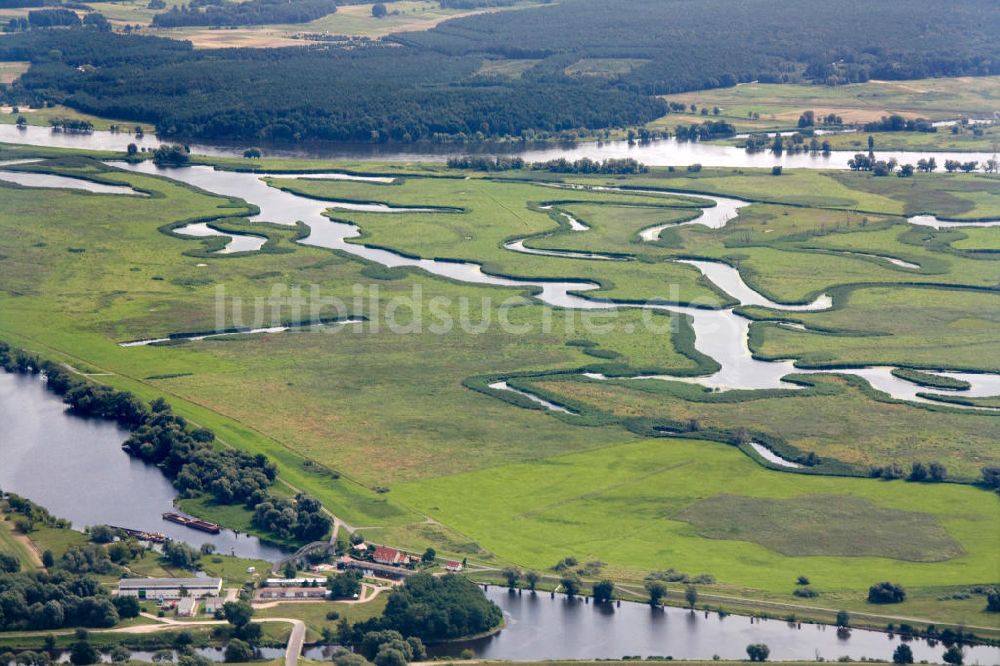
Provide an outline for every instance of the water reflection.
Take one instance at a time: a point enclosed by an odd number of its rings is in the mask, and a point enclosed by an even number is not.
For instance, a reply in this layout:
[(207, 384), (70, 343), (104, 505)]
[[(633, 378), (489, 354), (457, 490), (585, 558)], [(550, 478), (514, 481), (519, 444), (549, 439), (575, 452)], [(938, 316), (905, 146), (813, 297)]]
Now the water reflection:
[(56, 516), (69, 519), (77, 529), (98, 524), (108, 524), (165, 534), (169, 537), (196, 546), (211, 542), (219, 553), (271, 560), (281, 560), (282, 551), (253, 537), (226, 530), (217, 535), (199, 532), (162, 520), (161, 513), (171, 510), (177, 492), (159, 469), (130, 456), (120, 449), (129, 433), (113, 422), (79, 417), (68, 413), (60, 399), (46, 390), (42, 378), (0, 373), (0, 487), (5, 491), (17, 493), (47, 508)]
[[(453, 156), (472, 154), (516, 154), (530, 162), (562, 158), (574, 160), (586, 157), (599, 160), (630, 157), (650, 165), (687, 165), (696, 163), (716, 167), (770, 167), (778, 165), (788, 168), (846, 169), (848, 160), (858, 151), (835, 151), (828, 155), (804, 153), (775, 155), (768, 151), (751, 154), (739, 147), (697, 142), (679, 142), (673, 138), (645, 144), (631, 145), (624, 141), (532, 145), (520, 143), (471, 145), (459, 144), (428, 145), (388, 144), (331, 144), (311, 143), (267, 147), (266, 154), (270, 157), (312, 158), (392, 162), (442, 162)], [(98, 131), (88, 134), (56, 133), (46, 127), (32, 126), (20, 129), (13, 125), (0, 125), (0, 142), (96, 150), (125, 151), (128, 143), (135, 143), (141, 148), (154, 149), (163, 142), (150, 134), (140, 139), (132, 135)], [(984, 162), (992, 158), (992, 152), (935, 152), (877, 151), (877, 158), (887, 160), (894, 158), (901, 164), (912, 163), (932, 155), (940, 164), (949, 159)], [(241, 157), (246, 145), (229, 145), (222, 143), (190, 143), (193, 154), (224, 157)]]
[[(486, 594), (503, 609), (507, 622), (505, 628), (495, 635), (481, 639), (433, 646), (430, 650), (434, 656), (455, 656), (465, 649), (472, 649), (479, 658), (512, 660), (577, 659), (617, 659), (626, 656), (671, 656), (677, 659), (711, 659), (715, 654), (724, 659), (746, 659), (745, 647), (752, 643), (765, 643), (770, 647), (772, 660), (833, 660), (847, 655), (856, 660), (865, 657), (889, 660), (901, 639), (878, 632), (854, 630), (848, 636), (839, 636), (835, 628), (822, 625), (800, 625), (780, 620), (755, 620), (742, 616), (720, 617), (717, 613), (692, 612), (677, 608), (654, 609), (642, 604), (624, 602), (619, 605), (587, 603), (561, 595), (514, 593), (491, 586)], [(1000, 661), (1000, 648), (978, 646), (965, 648), (966, 663), (994, 664)], [(923, 639), (908, 642), (916, 659), (940, 663), (944, 648), (939, 645), (932, 647)]]

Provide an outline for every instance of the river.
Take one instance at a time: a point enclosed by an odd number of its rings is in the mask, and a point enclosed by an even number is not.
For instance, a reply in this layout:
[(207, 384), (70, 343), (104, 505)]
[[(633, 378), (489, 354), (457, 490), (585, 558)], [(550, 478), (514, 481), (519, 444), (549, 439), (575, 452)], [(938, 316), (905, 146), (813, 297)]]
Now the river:
[[(834, 661), (845, 655), (856, 661), (864, 657), (889, 661), (901, 638), (880, 632), (853, 630), (848, 637), (840, 637), (835, 627), (824, 625), (792, 624), (782, 620), (752, 620), (745, 616), (698, 612), (672, 607), (653, 609), (643, 604), (624, 602), (620, 605), (585, 603), (582, 598), (570, 599), (562, 595), (514, 593), (500, 587), (489, 587), (486, 595), (504, 610), (507, 625), (498, 634), (476, 640), (432, 646), (430, 652), (436, 656), (458, 656), (463, 649), (472, 649), (478, 658), (496, 660), (620, 659), (625, 656), (670, 656), (676, 659), (712, 659), (715, 654), (724, 659), (746, 659), (746, 645), (761, 642), (770, 647), (770, 660)], [(1000, 664), (1000, 647), (965, 647), (966, 664)], [(940, 662), (944, 647), (912, 639), (909, 643), (916, 661)]]
[(46, 390), (41, 377), (10, 374), (0, 371), (0, 420), (3, 430), (0, 440), (0, 489), (24, 496), (45, 507), (54, 515), (71, 521), (77, 530), (100, 523), (165, 534), (169, 537), (197, 547), (205, 543), (214, 544), (218, 553), (274, 561), (283, 558), (284, 552), (253, 537), (226, 530), (216, 536), (164, 521), (161, 514), (172, 509), (177, 492), (159, 469), (130, 456), (120, 448), (130, 434), (112, 421), (84, 418), (69, 413), (59, 397)]
[[(520, 144), (478, 145), (446, 144), (436, 145), (378, 144), (310, 144), (269, 147), (265, 152), (267, 157), (355, 160), (389, 162), (443, 162), (449, 157), (471, 154), (515, 154), (529, 162), (563, 158), (574, 160), (586, 157), (597, 160), (612, 158), (632, 158), (651, 166), (683, 166), (697, 163), (707, 167), (771, 167), (823, 169), (846, 169), (848, 160), (858, 151), (835, 151), (828, 155), (803, 153), (775, 155), (768, 151), (750, 154), (738, 147), (699, 142), (681, 142), (672, 138), (644, 144), (629, 145), (628, 141), (584, 142), (569, 145), (555, 144), (524, 146)], [(129, 134), (95, 131), (89, 134), (54, 132), (48, 127), (30, 126), (22, 129), (5, 124), (0, 126), (0, 142), (7, 143), (124, 152), (129, 143), (135, 143), (141, 148), (152, 149), (164, 143), (150, 133), (141, 139)], [(916, 163), (918, 159), (933, 156), (941, 166), (946, 160), (975, 161), (982, 163), (993, 157), (993, 152), (915, 152), (878, 150), (877, 157), (886, 160), (894, 158), (901, 164)], [(188, 145), (195, 154), (218, 157), (241, 157), (246, 145), (231, 145), (195, 142)]]

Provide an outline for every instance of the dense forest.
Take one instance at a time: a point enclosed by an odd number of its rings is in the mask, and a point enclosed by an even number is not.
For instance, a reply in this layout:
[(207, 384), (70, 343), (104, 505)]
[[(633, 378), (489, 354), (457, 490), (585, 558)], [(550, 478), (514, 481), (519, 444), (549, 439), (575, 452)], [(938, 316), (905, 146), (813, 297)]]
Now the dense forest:
[(243, 2), (229, 2), (221, 0), (193, 0), (190, 4), (183, 6), (174, 6), (168, 11), (154, 15), (152, 22), (153, 27), (167, 28), (185, 26), (231, 26), (258, 25), (272, 23), (292, 24), (309, 22), (335, 12), (337, 5), (336, 0), (297, 0), (293, 3), (282, 0), (247, 0)]
[(111, 627), (119, 621), (120, 616), (110, 596), (97, 579), (89, 575), (81, 576), (62, 571), (51, 573), (43, 572), (0, 575), (0, 630), (55, 629), (66, 627)]
[[(0, 41), (0, 60), (31, 60), (31, 70), (0, 95), (8, 103), (58, 102), (83, 111), (128, 120), (153, 122), (165, 137), (262, 141), (328, 140), (354, 142), (567, 138), (579, 131), (640, 125), (670, 110), (655, 94), (732, 85), (746, 81), (811, 81), (828, 84), (869, 80), (1000, 73), (1000, 54), (992, 45), (1000, 29), (1000, 5), (992, 0), (954, 0), (943, 15), (935, 0), (912, 0), (906, 3), (871, 3), (866, 0), (800, 0), (791, 12), (780, 0), (567, 0), (561, 3), (471, 16), (444, 22), (430, 31), (404, 33), (360, 47), (329, 44), (280, 49), (193, 50), (188, 43), (143, 36), (112, 34), (93, 29), (32, 30)], [(224, 0), (199, 0), (195, 7), (159, 14), (158, 25), (186, 25), (217, 12), (265, 13), (302, 6), (258, 0), (231, 6)], [(501, 58), (531, 60), (517, 76), (480, 71), (484, 60)], [(311, 7), (331, 0), (302, 0)]]
[(1000, 73), (1000, 54), (994, 47), (995, 36), (1000, 33), (1000, 5), (992, 0), (959, 0), (949, 3), (945, 13), (937, 0), (879, 3), (866, 0), (799, 0), (792, 4), (775, 0), (574, 0), (549, 6), (499, 14), (484, 14), (448, 21), (427, 32), (404, 33), (394, 38), (401, 43), (454, 55), (477, 53), (510, 58), (542, 59), (534, 68), (536, 74), (559, 72), (582, 59), (627, 59), (632, 68), (611, 83), (653, 95), (730, 85), (753, 80), (772, 82), (804, 79), (824, 83)]
[(155, 122), (160, 133), (166, 136), (255, 140), (418, 141), (441, 136), (475, 138), (524, 135), (528, 130), (553, 133), (580, 128), (598, 128), (644, 123), (664, 113), (664, 102), (636, 93), (557, 77), (547, 81), (483, 81), (474, 76), (481, 62), (478, 58), (445, 56), (425, 50), (383, 46), (356, 50), (309, 47), (289, 49), (232, 49), (193, 51), (189, 44), (158, 38), (103, 33), (91, 30), (35, 31), (14, 35), (0, 43), (0, 59), (31, 60), (34, 65), (7, 96), (31, 103), (50, 100), (103, 116)]

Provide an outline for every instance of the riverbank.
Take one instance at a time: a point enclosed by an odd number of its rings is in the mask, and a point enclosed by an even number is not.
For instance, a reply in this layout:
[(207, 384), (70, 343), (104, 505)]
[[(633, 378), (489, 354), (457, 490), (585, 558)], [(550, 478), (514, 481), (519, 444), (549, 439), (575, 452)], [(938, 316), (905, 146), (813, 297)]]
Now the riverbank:
[[(585, 158), (596, 160), (631, 158), (648, 165), (663, 166), (684, 166), (691, 165), (754, 168), (848, 169), (848, 161), (856, 154), (857, 150), (839, 150), (829, 154), (804, 152), (775, 154), (770, 151), (749, 153), (743, 148), (698, 141), (679, 141), (675, 138), (636, 143), (623, 140), (603, 142), (582, 142), (569, 145), (491, 144), (470, 145), (460, 144), (305, 144), (273, 147), (267, 150), (267, 156), (288, 159), (325, 159), (329, 160), (404, 163), (443, 163), (450, 157), (459, 157), (471, 154), (518, 156), (529, 162), (541, 162), (564, 158), (571, 161)], [(133, 136), (97, 131), (87, 134), (54, 133), (47, 128), (31, 126), (21, 129), (0, 123), (0, 142), (101, 151), (116, 151), (124, 153), (129, 143), (136, 143), (140, 149), (152, 150), (163, 142), (148, 134), (140, 140)], [(879, 159), (896, 159), (899, 164), (915, 163), (932, 155), (942, 166), (946, 160), (977, 161), (984, 165), (994, 154), (990, 149), (969, 152), (937, 151), (932, 153), (891, 150), (879, 150)], [(247, 147), (221, 144), (191, 143), (190, 148), (193, 154), (225, 158), (240, 158)]]

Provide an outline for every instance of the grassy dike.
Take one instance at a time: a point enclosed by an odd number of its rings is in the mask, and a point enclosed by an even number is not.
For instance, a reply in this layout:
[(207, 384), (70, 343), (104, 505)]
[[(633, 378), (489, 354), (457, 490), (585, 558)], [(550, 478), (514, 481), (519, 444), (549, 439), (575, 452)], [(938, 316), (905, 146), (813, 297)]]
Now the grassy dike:
[[(801, 399), (781, 394), (714, 399), (689, 388), (674, 394), (613, 382), (602, 386), (558, 376), (585, 368), (616, 366), (624, 374), (640, 369), (696, 371), (705, 361), (691, 354), (679, 324), (672, 335), (625, 332), (641, 320), (625, 312), (604, 335), (584, 336), (563, 326), (572, 314), (531, 304), (517, 290), (477, 288), (430, 278), (414, 271), (381, 271), (338, 254), (291, 244), (296, 230), (274, 229), (289, 252), (222, 258), (185, 254), (202, 242), (171, 237), (159, 230), (184, 219), (216, 215), (233, 219), (233, 203), (159, 178), (102, 171), (101, 177), (163, 194), (147, 199), (46, 192), (44, 211), (35, 192), (5, 187), (0, 226), (4, 231), (0, 335), (12, 343), (108, 376), (93, 378), (148, 398), (166, 396), (179, 414), (213, 429), (224, 443), (269, 456), (279, 464), (282, 481), (319, 497), (326, 507), (373, 540), (416, 549), (432, 544), (443, 554), (497, 567), (509, 563), (544, 570), (566, 555), (605, 561), (610, 576), (637, 589), (647, 571), (673, 567), (717, 577), (702, 593), (772, 604), (793, 604), (794, 572), (812, 575), (821, 594), (812, 606), (868, 610), (863, 593), (877, 578), (900, 579), (912, 593), (906, 604), (880, 611), (978, 627), (991, 622), (980, 596), (963, 600), (938, 599), (975, 584), (990, 583), (994, 559), (985, 540), (997, 520), (993, 497), (969, 486), (931, 486), (789, 474), (763, 468), (734, 447), (708, 440), (650, 438), (648, 430), (620, 428), (622, 420), (681, 423), (693, 417), (720, 434), (745, 426), (832, 461), (862, 466), (859, 456), (894, 457), (907, 450), (904, 434), (883, 449), (870, 449), (896, 426), (921, 429), (918, 441), (954, 466), (967, 450), (951, 444), (964, 438), (988, 454), (993, 424), (973, 415), (929, 412), (880, 402), (849, 384), (823, 379)], [(249, 300), (278, 283), (317, 283), (346, 298), (352, 284), (379, 285), (383, 301), (421, 286), (426, 296), (515, 298), (510, 314), (518, 324), (553, 317), (555, 327), (518, 338), (491, 329), (481, 334), (413, 335), (298, 332), (126, 350), (116, 342), (212, 326), (215, 285)], [(553, 277), (599, 276), (602, 268), (542, 256), (535, 265), (498, 248), (504, 239), (556, 230), (559, 222), (531, 205), (560, 198), (563, 192), (530, 184), (438, 178), (406, 180), (396, 187), (306, 182), (320, 196), (459, 207), (470, 212), (413, 217), (334, 213), (360, 223), (369, 240), (416, 254), (481, 260), (505, 272)], [(862, 199), (896, 217), (912, 197), (911, 191), (873, 193), (818, 174), (781, 176), (782, 191), (768, 190), (772, 176), (717, 171), (684, 181), (663, 174), (635, 179), (636, 185), (688, 186), (784, 200), (768, 209), (716, 234), (691, 226), (673, 230), (683, 252), (705, 257), (745, 251), (740, 234), (827, 237), (836, 217)], [(713, 537), (706, 517), (728, 516), (711, 500), (735, 492), (757, 503), (778, 501), (806, 524), (854, 525), (857, 539), (876, 527), (865, 516), (891, 510), (930, 547), (915, 554), (883, 551), (859, 559), (829, 550), (821, 554), (787, 551), (770, 544)], [(675, 269), (656, 259), (677, 256), (677, 248), (633, 245), (625, 212), (604, 219), (601, 194), (574, 193), (604, 238), (655, 260), (622, 269), (605, 286), (638, 297), (654, 296)], [(518, 375), (538, 389), (613, 416), (602, 422), (553, 416), (468, 389), (470, 378)], [(669, 215), (690, 205), (689, 197), (609, 195), (608, 204), (653, 203)], [(682, 289), (721, 305), (726, 300), (687, 270), (676, 274)], [(844, 428), (845, 413), (852, 430), (826, 452), (819, 449), (827, 429)], [(981, 193), (968, 199), (968, 214), (988, 214), (991, 203)], [(808, 271), (811, 253), (765, 247), (766, 252), (784, 252)], [(65, 163), (44, 168), (88, 174), (95, 168)], [(824, 289), (839, 284), (832, 268), (813, 283)], [(814, 514), (817, 495), (840, 512)], [(808, 207), (807, 195), (841, 210)], [(846, 256), (864, 272), (878, 265)], [(657, 277), (631, 281), (647, 267)], [(870, 232), (858, 222), (849, 234)], [(798, 298), (804, 283), (786, 292)], [(957, 184), (947, 196), (961, 197)]]

